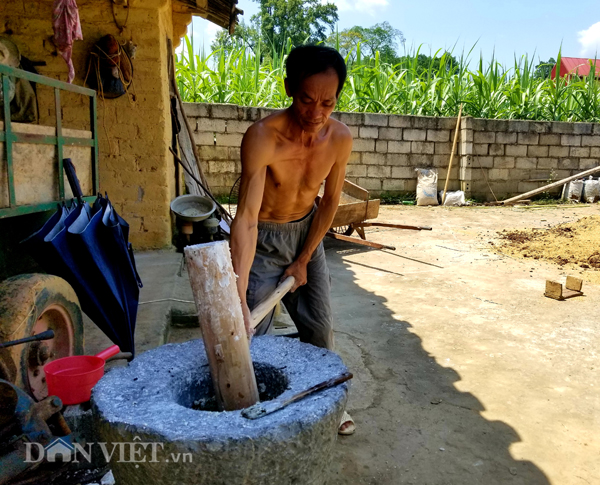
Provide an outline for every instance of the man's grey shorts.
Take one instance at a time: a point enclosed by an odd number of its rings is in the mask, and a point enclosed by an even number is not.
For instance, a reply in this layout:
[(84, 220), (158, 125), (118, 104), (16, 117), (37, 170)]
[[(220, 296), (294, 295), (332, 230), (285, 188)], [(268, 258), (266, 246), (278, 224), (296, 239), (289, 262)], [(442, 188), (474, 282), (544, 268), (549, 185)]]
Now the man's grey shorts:
[[(311, 213), (299, 221), (287, 223), (279, 223), (259, 222), (256, 254), (250, 271), (247, 295), (247, 302), (250, 309), (274, 291), (287, 267), (293, 263), (301, 252), (308, 234), (315, 212), (315, 208)], [(330, 300), (330, 277), (322, 241), (313, 254), (307, 266), (307, 283), (299, 288), (293, 293), (289, 293), (283, 298), (283, 302), (298, 330), (301, 341), (329, 349), (333, 349), (333, 341), (332, 318)], [(263, 335), (271, 329), (273, 321), (273, 311), (256, 327), (256, 335)]]

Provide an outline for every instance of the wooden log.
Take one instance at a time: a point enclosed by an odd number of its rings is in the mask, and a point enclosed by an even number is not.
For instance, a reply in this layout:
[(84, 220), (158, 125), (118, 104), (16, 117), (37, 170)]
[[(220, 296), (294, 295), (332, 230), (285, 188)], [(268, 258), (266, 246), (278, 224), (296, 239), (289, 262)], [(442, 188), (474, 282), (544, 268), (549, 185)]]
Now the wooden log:
[(327, 232), (325, 236), (333, 239), (356, 244), (376, 249), (380, 249), (396, 250), (396, 247), (392, 246), (389, 246), (370, 241), (363, 240), (330, 232)]
[(252, 405), (259, 401), (257, 386), (239, 297), (228, 244), (225, 240), (185, 247), (184, 251), (187, 262), (189, 275), (204, 341), (218, 406), (222, 410), (238, 410)]
[(251, 315), (252, 318), (251, 325), (254, 329), (259, 325), (265, 316), (269, 314), (275, 305), (291, 290), (295, 283), (295, 278), (292, 276), (288, 276), (275, 290), (274, 292), (269, 295), (263, 300), (252, 310)]
[(598, 166), (577, 174), (555, 182), (525, 193), (503, 201), (500, 203), (505, 204), (509, 204), (520, 200), (525, 199), (557, 187), (565, 184), (571, 181), (581, 178), (585, 177), (592, 174), (600, 171), (600, 166)]

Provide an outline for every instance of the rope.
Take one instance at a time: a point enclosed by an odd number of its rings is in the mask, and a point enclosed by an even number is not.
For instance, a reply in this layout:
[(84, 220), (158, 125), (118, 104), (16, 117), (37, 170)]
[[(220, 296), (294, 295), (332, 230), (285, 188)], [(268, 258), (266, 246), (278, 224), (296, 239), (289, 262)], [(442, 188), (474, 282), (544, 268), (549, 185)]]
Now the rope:
[(120, 34), (122, 34), (127, 25), (129, 14), (129, 7), (127, 6), (123, 7), (127, 9), (127, 12), (125, 21), (123, 25), (120, 25), (116, 17), (115, 6), (115, 5), (114, 1), (111, 2), (112, 6), (112, 11), (113, 19), (116, 25), (120, 32)]

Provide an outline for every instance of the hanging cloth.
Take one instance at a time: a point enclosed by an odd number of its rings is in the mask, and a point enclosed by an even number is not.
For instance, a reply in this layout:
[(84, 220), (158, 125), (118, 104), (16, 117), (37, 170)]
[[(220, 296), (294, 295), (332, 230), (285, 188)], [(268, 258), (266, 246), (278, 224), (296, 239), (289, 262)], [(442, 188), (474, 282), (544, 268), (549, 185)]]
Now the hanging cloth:
[(75, 76), (75, 72), (71, 58), (72, 52), (72, 47), (74, 40), (83, 40), (79, 15), (77, 5), (75, 0), (55, 0), (53, 8), (53, 18), (54, 40), (56, 47), (68, 66), (68, 82), (71, 83)]

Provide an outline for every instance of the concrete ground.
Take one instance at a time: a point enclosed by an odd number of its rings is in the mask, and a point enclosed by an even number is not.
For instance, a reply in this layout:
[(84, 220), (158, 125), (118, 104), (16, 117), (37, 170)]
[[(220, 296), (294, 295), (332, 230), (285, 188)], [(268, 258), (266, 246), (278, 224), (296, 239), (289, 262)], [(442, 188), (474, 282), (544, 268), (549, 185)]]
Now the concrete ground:
[[(329, 479), (331, 485), (376, 484), (460, 485), (473, 484), (596, 484), (600, 475), (600, 410), (598, 306), (600, 287), (583, 283), (585, 296), (561, 302), (543, 297), (546, 278), (564, 279), (565, 272), (556, 265), (532, 260), (519, 260), (491, 253), (488, 241), (495, 240), (495, 231), (507, 228), (546, 227), (600, 212), (600, 207), (568, 207), (536, 209), (502, 208), (427, 208), (391, 206), (381, 208), (379, 221), (433, 226), (432, 233), (389, 229), (367, 229), (367, 239), (396, 246), (397, 251), (377, 251), (327, 240), (327, 256), (333, 279), (332, 298), (336, 324), (336, 348), (355, 376), (348, 406), (358, 426), (355, 436), (339, 438)], [(187, 274), (177, 277), (181, 255), (173, 252), (152, 252), (137, 255), (138, 268), (146, 284), (141, 294), (141, 304), (138, 318), (137, 345), (140, 352), (166, 342), (199, 337), (197, 328), (171, 328), (166, 336), (166, 316), (172, 309), (184, 313), (193, 311)], [(90, 353), (107, 346), (109, 342), (88, 324), (87, 348)], [(184, 301), (155, 301), (168, 298)]]

